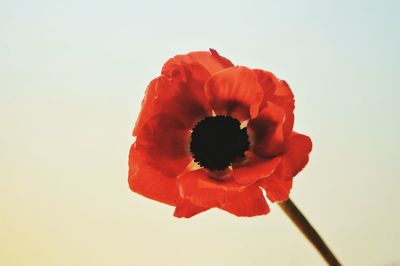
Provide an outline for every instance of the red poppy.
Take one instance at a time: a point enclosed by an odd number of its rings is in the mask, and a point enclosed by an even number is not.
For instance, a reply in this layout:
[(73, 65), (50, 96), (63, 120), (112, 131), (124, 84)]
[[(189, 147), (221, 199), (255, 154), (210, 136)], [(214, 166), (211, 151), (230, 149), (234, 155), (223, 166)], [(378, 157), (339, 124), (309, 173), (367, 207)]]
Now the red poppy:
[(309, 137), (292, 131), (294, 120), (294, 95), (286, 82), (275, 77), (271, 72), (234, 65), (227, 59), (221, 56), (213, 49), (208, 52), (202, 51), (176, 56), (165, 63), (160, 76), (151, 81), (146, 91), (141, 110), (133, 132), (137, 139), (130, 149), (129, 162), (129, 185), (132, 190), (144, 196), (176, 207), (174, 217), (190, 217), (211, 208), (216, 207), (239, 216), (254, 216), (268, 213), (269, 209), (262, 190), (266, 191), (267, 198), (272, 202), (288, 200), (293, 177), (306, 166), (312, 145)]

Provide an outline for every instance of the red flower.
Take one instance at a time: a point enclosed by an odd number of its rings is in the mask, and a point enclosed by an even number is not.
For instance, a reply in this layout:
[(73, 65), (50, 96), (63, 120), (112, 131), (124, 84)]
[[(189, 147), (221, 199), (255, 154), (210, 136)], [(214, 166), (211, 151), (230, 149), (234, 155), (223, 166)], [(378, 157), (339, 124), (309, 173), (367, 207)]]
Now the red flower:
[(214, 49), (209, 52), (192, 52), (186, 55), (178, 55), (166, 62), (159, 77), (150, 82), (142, 103), (142, 108), (133, 131), (136, 141), (131, 148), (129, 158), (129, 185), (132, 190), (146, 197), (175, 206), (174, 217), (190, 217), (215, 206), (238, 216), (252, 216), (265, 214), (270, 211), (261, 189), (266, 191), (267, 197), (273, 202), (287, 200), (292, 184), (292, 179), (307, 164), (312, 145), (309, 137), (292, 131), (294, 120), (294, 97), (287, 83), (277, 78), (270, 72), (233, 65), (229, 60), (221, 56)]

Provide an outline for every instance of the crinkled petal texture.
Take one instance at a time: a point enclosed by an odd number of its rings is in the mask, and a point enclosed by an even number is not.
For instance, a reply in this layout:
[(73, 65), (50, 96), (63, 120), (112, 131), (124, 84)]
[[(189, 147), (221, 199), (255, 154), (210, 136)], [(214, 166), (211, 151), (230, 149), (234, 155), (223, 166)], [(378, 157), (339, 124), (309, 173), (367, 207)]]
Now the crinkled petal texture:
[(205, 82), (215, 73), (229, 67), (233, 67), (233, 64), (227, 59), (221, 56), (214, 50), (210, 48), (210, 52), (199, 51), (190, 53), (186, 55), (178, 55), (168, 60), (164, 65), (162, 69), (162, 75), (152, 81), (147, 88), (142, 104), (142, 108), (134, 128), (133, 135), (137, 135), (146, 121), (153, 116), (161, 112), (167, 112), (172, 113), (179, 117), (185, 124), (188, 128), (192, 128), (197, 122), (206, 116), (211, 114), (211, 108), (206, 99), (204, 89)]
[[(150, 82), (142, 102), (142, 107), (133, 132), (137, 139), (130, 149), (129, 162), (129, 185), (132, 190), (144, 196), (176, 207), (174, 216), (188, 218), (212, 208), (218, 208), (235, 215), (247, 217), (266, 214), (270, 211), (262, 190), (271, 202), (284, 201), (288, 199), (294, 176), (304, 168), (308, 161), (312, 147), (311, 138), (293, 131), (294, 117), (294, 96), (288, 84), (274, 76), (271, 72), (234, 65), (227, 59), (221, 56), (214, 49), (209, 52), (194, 52), (184, 55), (178, 55), (170, 59), (164, 64), (160, 76)], [(247, 124), (250, 146), (244, 157), (233, 162), (231, 170), (220, 173), (211, 172), (203, 168), (193, 168), (193, 159), (190, 152), (190, 141), (191, 129), (204, 118), (213, 115), (229, 115)]]
[(198, 169), (184, 174), (178, 178), (178, 183), (180, 196), (201, 207), (208, 208), (217, 207), (238, 216), (252, 216), (265, 214), (269, 212), (269, 208), (267, 204), (260, 188), (256, 185), (247, 186), (238, 184), (232, 179), (223, 181), (210, 178), (206, 170), (202, 169)]
[(136, 145), (134, 144), (131, 148), (129, 156), (129, 179), (128, 179), (130, 187), (133, 191), (138, 193), (146, 197), (171, 205), (175, 205), (179, 202), (180, 198), (178, 188), (177, 188), (175, 179), (167, 176), (161, 173), (157, 168), (153, 167), (146, 163), (141, 159), (142, 154), (136, 150)]
[(257, 79), (263, 90), (263, 98), (260, 107), (260, 113), (256, 118), (249, 121), (248, 130), (253, 140), (253, 151), (260, 156), (269, 157), (281, 155), (285, 150), (285, 146), (292, 131), (294, 122), (294, 96), (289, 86), (285, 81), (277, 79), (272, 73), (258, 69), (252, 71), (256, 74)]
[(210, 52), (200, 51), (196, 52), (192, 52), (188, 54), (184, 55), (178, 55), (168, 60), (164, 65), (162, 69), (162, 74), (168, 75), (172, 70), (178, 66), (181, 66), (195, 64), (201, 65), (203, 67), (211, 74), (213, 74), (223, 69), (228, 68), (233, 66), (232, 62), (225, 58), (219, 55), (217, 51), (213, 49), (210, 49)]
[(238, 119), (241, 121), (256, 117), (263, 99), (263, 89), (257, 80), (257, 75), (251, 70), (245, 67), (232, 67), (223, 70), (217, 73), (210, 78), (205, 85), (205, 94), (211, 106), (217, 115), (229, 115)]
[(296, 175), (305, 167), (309, 159), (309, 154), (312, 148), (312, 144), (311, 139), (307, 136), (293, 132), (292, 132), (287, 143), (286, 152), (281, 156), (281, 162), (270, 177), (260, 180), (259, 184), (260, 184), (262, 188), (266, 190), (268, 198), (273, 202), (278, 201), (285, 201), (288, 199), (290, 190), (292, 186), (292, 178)]
[(154, 116), (160, 113), (168, 113), (180, 119), (188, 129), (193, 127), (197, 122), (206, 116), (211, 114), (211, 108), (205, 98), (204, 87), (204, 83), (211, 76), (201, 65), (190, 65), (178, 66), (171, 71), (171, 76), (163, 75), (153, 80), (149, 85), (142, 103), (142, 108), (135, 126), (133, 134), (137, 136), (147, 121)]

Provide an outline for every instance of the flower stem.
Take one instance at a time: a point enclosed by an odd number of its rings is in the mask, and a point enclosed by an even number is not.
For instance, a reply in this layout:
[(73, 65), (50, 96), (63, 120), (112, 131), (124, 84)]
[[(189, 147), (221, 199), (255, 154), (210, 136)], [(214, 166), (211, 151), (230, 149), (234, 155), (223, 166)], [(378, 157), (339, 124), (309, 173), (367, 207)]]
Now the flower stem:
[(325, 243), (318, 233), (308, 221), (305, 217), (292, 201), (289, 198), (287, 201), (278, 203), (279, 205), (305, 236), (313, 245), (317, 249), (320, 254), (330, 266), (340, 266), (340, 263)]

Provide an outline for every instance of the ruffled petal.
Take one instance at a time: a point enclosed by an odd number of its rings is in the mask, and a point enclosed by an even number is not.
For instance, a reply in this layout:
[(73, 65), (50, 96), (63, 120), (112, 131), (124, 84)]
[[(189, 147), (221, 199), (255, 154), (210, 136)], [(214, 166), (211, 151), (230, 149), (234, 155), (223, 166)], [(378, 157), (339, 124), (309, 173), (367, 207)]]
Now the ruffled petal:
[(258, 116), (254, 119), (250, 120), (247, 126), (248, 131), (252, 144), (251, 148), (255, 154), (265, 157), (273, 157), (281, 154), (284, 152), (286, 139), (284, 131), (284, 125), (286, 116), (284, 110), (272, 102), (268, 102), (264, 109), (262, 109)]
[(272, 101), (279, 106), (284, 110), (285, 110), (285, 122), (283, 126), (285, 138), (289, 136), (293, 129), (294, 121), (294, 111), (295, 105), (294, 100), (294, 96), (287, 82), (283, 80), (280, 80), (280, 86), (278, 86), (276, 90), (273, 98)]
[(264, 95), (263, 100), (261, 105), (261, 109), (265, 107), (267, 101), (271, 101), (271, 99), (273, 96), (275, 92), (277, 87), (280, 86), (280, 82), (278, 78), (276, 78), (276, 76), (270, 72), (258, 69), (253, 70), (257, 77), (257, 79), (259, 83), (263, 89)]
[(204, 169), (198, 169), (184, 174), (180, 176), (177, 180), (181, 197), (188, 200), (194, 204), (200, 206), (207, 208), (218, 207), (225, 205), (230, 199), (234, 197), (242, 190), (247, 187), (236, 183), (233, 179), (221, 181), (209, 177), (207, 171)]
[(177, 66), (188, 64), (198, 64), (205, 68), (211, 75), (225, 68), (232, 67), (233, 65), (231, 61), (224, 57), (220, 56), (216, 50), (210, 48), (210, 52), (205, 51), (201, 51), (193, 52), (183, 55), (178, 55), (168, 60), (164, 65), (162, 69), (163, 74), (167, 75)]
[(221, 115), (230, 115), (242, 121), (247, 119), (256, 117), (263, 98), (263, 90), (259, 83), (258, 83), (256, 74), (251, 70), (245, 67), (231, 67), (218, 72), (211, 77), (207, 82), (205, 86), (205, 93), (209, 102), (216, 114)]
[(305, 167), (309, 160), (309, 154), (312, 149), (312, 144), (311, 140), (308, 136), (294, 132), (292, 132), (288, 142), (285, 154), (283, 156), (282, 164), (286, 169), (287, 177), (286, 179), (294, 177), (296, 175)]
[(279, 178), (279, 173), (281, 169), (282, 168), (278, 168), (276, 172), (276, 173), (265, 179), (264, 179), (260, 182), (260, 186), (265, 190), (268, 198), (271, 202), (277, 202), (277, 201), (281, 202), (285, 201), (289, 198), (289, 194), (292, 187), (292, 180), (286, 180)]
[(174, 216), (180, 218), (189, 218), (200, 213), (205, 211), (209, 209), (209, 208), (200, 207), (200, 206), (194, 204), (187, 200), (183, 199), (181, 200), (180, 200), (176, 207), (174, 212)]
[(279, 80), (275, 75), (270, 72), (262, 70), (256, 69), (253, 70), (257, 77), (258, 82), (263, 87), (264, 96), (260, 108), (261, 109), (268, 105), (268, 102), (272, 102), (284, 110), (285, 114), (285, 122), (283, 126), (285, 137), (289, 136), (293, 128), (294, 120), (294, 115), (293, 113), (295, 105), (294, 104), (294, 96), (287, 82), (283, 80)]
[(190, 137), (190, 132), (180, 120), (174, 116), (167, 113), (161, 113), (149, 119), (143, 126), (137, 137), (136, 144), (136, 149), (141, 155), (141, 159), (152, 166), (165, 175), (172, 177), (175, 177), (185, 169), (192, 159), (190, 155), (189, 147)]
[(270, 210), (261, 190), (258, 186), (253, 185), (253, 186), (247, 188), (239, 193), (235, 197), (231, 199), (224, 205), (219, 208), (222, 209), (237, 216), (242, 216), (249, 217), (259, 215), (267, 214)]
[(135, 143), (131, 147), (129, 157), (129, 175), (128, 180), (131, 190), (151, 199), (164, 203), (175, 206), (179, 202), (180, 198), (179, 193), (175, 179), (169, 177), (164, 175), (159, 171), (155, 168), (146, 163), (142, 159), (142, 155), (136, 150)]
[(260, 186), (266, 190), (267, 196), (272, 202), (279, 201), (284, 201), (288, 199), (290, 190), (292, 186), (292, 178), (296, 175), (305, 167), (309, 159), (309, 154), (312, 148), (312, 144), (310, 138), (304, 135), (293, 132), (288, 142), (285, 154), (281, 156), (281, 162), (272, 175), (264, 179), (260, 180)]
[(133, 135), (137, 136), (145, 123), (149, 119), (153, 116), (159, 113), (169, 113), (175, 115), (185, 124), (186, 128), (192, 128), (195, 124), (206, 116), (211, 115), (212, 110), (207, 101), (204, 91), (204, 83), (211, 75), (201, 65), (189, 65), (177, 66), (172, 69), (169, 76), (163, 75), (153, 80), (149, 85), (146, 91), (145, 96), (142, 102), (141, 110), (134, 128)]
[(245, 185), (251, 184), (259, 180), (267, 177), (273, 173), (281, 161), (281, 157), (268, 158), (264, 158), (257, 156), (250, 152), (246, 152), (246, 160), (242, 164), (238, 165), (233, 164), (233, 171), (232, 176), (237, 183)]

